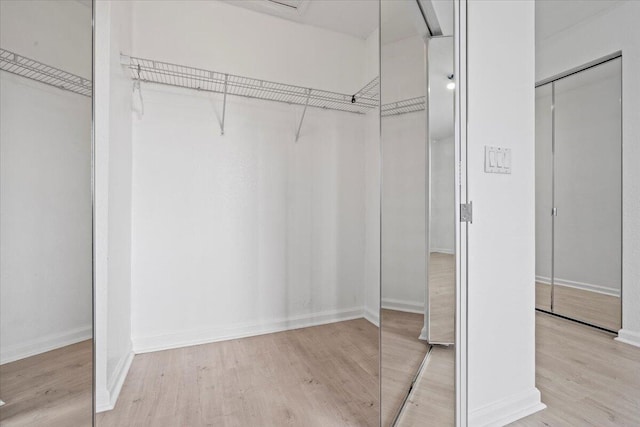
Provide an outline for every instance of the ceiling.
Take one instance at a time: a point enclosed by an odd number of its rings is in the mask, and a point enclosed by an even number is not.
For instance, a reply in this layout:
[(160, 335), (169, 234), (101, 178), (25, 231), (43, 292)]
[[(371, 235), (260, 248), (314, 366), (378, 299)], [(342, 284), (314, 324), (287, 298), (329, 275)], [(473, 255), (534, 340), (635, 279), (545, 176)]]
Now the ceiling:
[(626, 1), (624, 0), (536, 0), (535, 4), (536, 34), (536, 43), (544, 40), (564, 30), (615, 7)]
[[(365, 40), (379, 25), (379, 10), (377, 2), (369, 0), (225, 0), (227, 3), (296, 22), (350, 35)], [(385, 43), (392, 42), (416, 35), (418, 23), (415, 18), (420, 18), (415, 0), (383, 0), (381, 4), (383, 36)], [(453, 0), (431, 0), (433, 8), (438, 16), (444, 34), (451, 34), (453, 25)]]
[[(367, 0), (277, 0), (224, 0), (230, 4), (268, 14), (292, 21), (350, 35), (365, 40), (378, 26), (378, 6), (375, 1)], [(295, 7), (284, 5), (278, 3), (294, 5)]]

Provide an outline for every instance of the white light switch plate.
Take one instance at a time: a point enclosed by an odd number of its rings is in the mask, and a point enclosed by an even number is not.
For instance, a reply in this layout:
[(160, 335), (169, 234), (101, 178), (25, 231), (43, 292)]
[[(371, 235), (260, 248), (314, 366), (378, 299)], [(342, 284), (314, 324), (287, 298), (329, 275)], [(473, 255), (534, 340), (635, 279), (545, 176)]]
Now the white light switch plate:
[(485, 146), (485, 173), (511, 174), (511, 149), (501, 147)]

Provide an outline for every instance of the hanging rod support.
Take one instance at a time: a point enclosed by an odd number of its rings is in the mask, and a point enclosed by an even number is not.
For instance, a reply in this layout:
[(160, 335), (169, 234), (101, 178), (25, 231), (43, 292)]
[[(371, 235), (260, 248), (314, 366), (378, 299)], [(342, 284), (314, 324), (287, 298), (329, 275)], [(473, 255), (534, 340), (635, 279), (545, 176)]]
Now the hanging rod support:
[(299, 142), (298, 141), (300, 134), (303, 121), (304, 120), (308, 105), (309, 105), (309, 101), (311, 93), (311, 89), (307, 89), (307, 96), (304, 108), (297, 131), (296, 135), (295, 142)]
[(224, 85), (223, 106), (222, 116), (221, 127), (221, 136), (224, 136), (225, 116), (226, 114), (226, 104), (228, 88), (228, 74), (225, 74)]

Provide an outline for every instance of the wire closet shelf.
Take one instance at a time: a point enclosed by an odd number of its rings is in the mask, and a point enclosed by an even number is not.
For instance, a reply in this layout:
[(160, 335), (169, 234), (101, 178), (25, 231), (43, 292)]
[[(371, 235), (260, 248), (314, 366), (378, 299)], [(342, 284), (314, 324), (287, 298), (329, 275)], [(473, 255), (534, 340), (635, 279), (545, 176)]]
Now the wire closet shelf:
[(425, 110), (426, 103), (426, 99), (425, 95), (420, 97), (417, 97), (399, 101), (381, 105), (381, 116), (384, 117), (394, 116), (408, 113), (417, 112)]
[(0, 47), (0, 70), (1, 70), (52, 86), (88, 97), (92, 96), (92, 81), (82, 77), (26, 57)]
[(257, 79), (154, 60), (135, 57), (127, 57), (124, 63), (129, 68), (132, 78), (137, 81), (153, 83), (237, 96), (306, 106), (362, 114), (378, 106), (377, 90), (379, 86), (378, 77), (354, 94), (346, 94)]

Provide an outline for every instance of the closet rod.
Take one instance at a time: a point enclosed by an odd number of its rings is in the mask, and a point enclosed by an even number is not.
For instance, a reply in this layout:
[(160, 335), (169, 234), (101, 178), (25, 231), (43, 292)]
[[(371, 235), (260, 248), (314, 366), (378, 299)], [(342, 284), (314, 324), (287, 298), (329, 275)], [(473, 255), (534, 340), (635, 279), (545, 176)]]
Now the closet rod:
[(55, 67), (50, 66), (8, 50), (0, 48), (0, 70), (6, 71), (23, 77), (88, 97), (92, 97), (92, 84), (91, 80), (81, 77)]
[(224, 94), (226, 85), (226, 94), (306, 106), (362, 114), (378, 106), (377, 96), (372, 96), (370, 91), (363, 92), (356, 101), (352, 102), (354, 95), (334, 92), (257, 79), (160, 61), (134, 57), (128, 57), (126, 65), (130, 70), (132, 79), (147, 82)]

